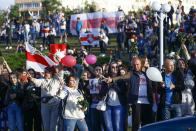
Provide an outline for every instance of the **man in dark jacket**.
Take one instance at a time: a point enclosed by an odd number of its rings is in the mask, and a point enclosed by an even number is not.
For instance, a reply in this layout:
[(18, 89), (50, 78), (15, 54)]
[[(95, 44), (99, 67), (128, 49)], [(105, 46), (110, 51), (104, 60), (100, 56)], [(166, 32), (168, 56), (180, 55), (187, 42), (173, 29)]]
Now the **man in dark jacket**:
[(149, 82), (149, 80), (144, 72), (141, 71), (141, 60), (138, 58), (134, 58), (133, 61), (133, 70), (132, 74), (130, 78), (130, 86), (128, 96), (128, 102), (130, 106), (131, 104), (132, 110), (132, 131), (136, 131), (139, 129), (140, 123), (143, 127), (143, 125), (148, 124), (152, 122), (152, 109), (153, 97), (153, 93), (151, 85)]
[(181, 80), (182, 77), (180, 77), (176, 74), (172, 72), (174, 72), (174, 64), (172, 60), (170, 59), (166, 59), (165, 62), (165, 71), (162, 75), (163, 77), (163, 81), (164, 81), (161, 85), (159, 89), (160, 97), (160, 102), (162, 118), (164, 120), (176, 117), (180, 117), (181, 115), (181, 109), (180, 105), (182, 100), (182, 95), (181, 91), (183, 90), (184, 81), (183, 79)]

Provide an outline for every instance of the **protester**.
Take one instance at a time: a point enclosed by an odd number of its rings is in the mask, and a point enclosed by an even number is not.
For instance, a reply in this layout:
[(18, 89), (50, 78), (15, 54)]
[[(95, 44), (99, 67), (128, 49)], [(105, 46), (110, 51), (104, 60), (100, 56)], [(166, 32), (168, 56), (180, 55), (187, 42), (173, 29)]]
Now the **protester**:
[(44, 129), (44, 131), (54, 131), (57, 125), (57, 121), (59, 116), (58, 115), (58, 108), (60, 101), (59, 96), (62, 89), (62, 86), (60, 80), (55, 77), (54, 78), (53, 72), (54, 74), (54, 69), (52, 68), (46, 68), (45, 70), (44, 79), (39, 79), (33, 78), (33, 77), (29, 75), (30, 80), (34, 83), (36, 87), (40, 87), (41, 89), (41, 111), (43, 123)]
[[(195, 104), (193, 98), (192, 93), (193, 87), (194, 89), (194, 84), (193, 75), (186, 62), (184, 59), (179, 59), (177, 63), (177, 68), (175, 73), (178, 75), (176, 76), (183, 77), (179, 79), (179, 80), (183, 80), (184, 82), (183, 81), (184, 90), (182, 90), (182, 114), (183, 116), (188, 115), (193, 115), (194, 113)], [(176, 80), (178, 81), (178, 79)]]
[(23, 97), (24, 91), (23, 93), (22, 87), (18, 81), (17, 75), (14, 73), (12, 73), (8, 76), (10, 77), (9, 82), (8, 90), (6, 94), (5, 102), (7, 106), (8, 122), (8, 124), (10, 131), (15, 131), (17, 128), (20, 131), (24, 131), (24, 125), (23, 118), (22, 105)]
[(160, 93), (160, 105), (162, 109), (162, 119), (165, 120), (172, 118), (178, 117), (182, 116), (181, 108), (182, 98), (182, 90), (184, 90), (183, 82), (184, 82), (183, 78), (176, 74), (174, 74), (174, 64), (172, 60), (168, 59), (166, 59), (164, 64), (165, 66), (165, 72), (162, 73), (164, 84), (163, 82), (160, 88), (159, 87)]
[[(167, 13), (168, 17), (164, 23), (166, 26), (164, 36), (165, 45), (164, 52), (173, 59), (166, 59), (164, 67), (161, 69), (163, 78), (163, 82), (154, 82), (149, 80), (145, 73), (149, 66), (156, 67), (159, 63), (159, 23), (158, 16), (152, 12), (148, 6), (139, 12), (130, 12), (128, 15), (117, 17), (116, 22), (103, 16), (96, 22), (84, 18), (79, 12), (73, 21), (66, 21), (66, 18), (73, 18), (62, 11), (57, 11), (51, 12), (45, 17), (40, 16), (38, 20), (32, 20), (25, 21), (19, 18), (15, 18), (16, 20), (7, 20), (4, 26), (0, 27), (1, 40), (7, 44), (5, 49), (10, 49), (15, 47), (14, 42), (17, 42), (16, 49), (22, 56), (25, 51), (24, 40), (34, 46), (27, 51), (27, 59), (36, 64), (32, 67), (39, 68), (46, 72), (36, 72), (31, 69), (27, 72), (26, 70), (21, 70), (16, 74), (12, 72), (5, 60), (3, 60), (3, 67), (7, 68), (0, 71), (3, 74), (0, 80), (0, 122), (4, 125), (2, 129), (5, 128), (7, 122), (10, 131), (14, 130), (41, 131), (56, 131), (78, 130), (101, 131), (105, 130), (127, 131), (128, 116), (132, 115), (132, 131), (139, 130), (140, 127), (150, 123), (182, 116), (193, 115), (196, 109), (193, 100), (196, 102), (196, 90), (195, 86), (196, 78), (196, 58), (195, 51), (196, 17), (193, 6), (190, 10), (189, 14), (185, 14), (183, 5), (181, 0), (175, 9), (171, 2), (167, 2), (172, 6), (170, 12)], [(50, 44), (55, 44), (59, 40), (61, 44), (65, 42), (69, 44), (65, 55), (71, 55), (75, 58), (66, 61), (62, 58), (65, 54), (59, 57), (58, 61), (54, 61), (45, 55)], [(68, 38), (66, 34), (73, 28), (79, 38), (83, 28), (92, 34), (86, 37), (89, 44), (89, 51), (82, 46), (79, 51)], [(93, 53), (100, 55), (96, 59), (96, 65), (86, 60), (86, 55)], [(95, 41), (99, 41), (100, 50), (96, 50), (91, 44)], [(104, 102), (106, 108), (102, 110), (99, 106), (101, 102)], [(174, 13), (177, 13), (177, 24), (173, 21)], [(175, 54), (180, 54), (181, 58), (175, 60)], [(94, 24), (100, 32), (94, 32)], [(76, 59), (76, 65), (69, 66)], [(109, 43), (116, 45), (116, 48), (107, 44)], [(112, 30), (116, 30), (116, 34), (111, 34)], [(81, 38), (74, 44), (80, 44)], [(41, 52), (34, 48), (35, 47), (40, 47)], [(16, 116), (16, 122), (11, 118)], [(11, 79), (4, 80), (7, 76)], [(59, 48), (56, 52), (62, 52)], [(41, 37), (43, 42), (39, 43)], [(74, 37), (70, 35), (72, 41)], [(12, 53), (8, 50), (6, 53)], [(182, 59), (184, 55), (186, 59)]]
[(80, 21), (80, 17), (77, 17), (76, 28), (76, 32), (78, 37), (80, 37), (80, 34), (82, 30), (83, 24), (81, 20)]
[(104, 30), (102, 29), (100, 29), (99, 38), (99, 40), (100, 44), (99, 42), (100, 48), (100, 52), (102, 53), (106, 53), (106, 51), (108, 44), (109, 39), (108, 38)]
[[(63, 17), (62, 16), (60, 23), (60, 32), (61, 30), (60, 37), (60, 43), (66, 43), (67, 42), (67, 38), (66, 27), (66, 19)], [(64, 37), (64, 41), (63, 39)]]
[(67, 131), (74, 131), (75, 126), (77, 125), (78, 129), (82, 131), (88, 131), (88, 128), (84, 118), (85, 118), (84, 112), (86, 109), (81, 106), (81, 108), (78, 103), (78, 102), (81, 98), (82, 101), (84, 98), (82, 93), (78, 89), (78, 85), (76, 77), (70, 75), (70, 76), (67, 77), (66, 82), (66, 86), (64, 88), (66, 95), (67, 95), (65, 101), (65, 106), (63, 112), (64, 112), (63, 116), (64, 120), (64, 130)]
[[(23, 84), (24, 96), (24, 100), (22, 105), (24, 113), (24, 130), (27, 131), (27, 130), (31, 131), (35, 130), (36, 131), (42, 131), (42, 127), (41, 110), (41, 100), (40, 102), (41, 91), (40, 87), (36, 87), (32, 82), (28, 80), (27, 72), (25, 71), (24, 70), (20, 77), (20, 83)], [(33, 69), (29, 69), (28, 72), (34, 79), (36, 77), (36, 73)]]
[[(132, 110), (132, 118), (133, 124), (132, 129), (133, 131), (137, 131), (139, 128), (141, 123), (141, 126), (148, 124), (152, 122), (152, 112), (153, 94), (152, 88), (151, 86), (148, 79), (145, 74), (141, 70), (141, 60), (138, 58), (134, 58), (132, 63), (133, 65), (133, 74), (131, 75), (130, 82), (130, 87), (128, 95), (128, 103), (131, 104)], [(147, 112), (149, 113), (146, 113)]]
[[(113, 130), (124, 131), (125, 129), (126, 107), (127, 105), (127, 94), (128, 87), (127, 87), (125, 82), (118, 80), (120, 81), (109, 83), (107, 88), (104, 91), (104, 96), (108, 96), (107, 97), (106, 101), (107, 105), (106, 111), (103, 112), (103, 116), (106, 127), (106, 130)], [(112, 78), (118, 76), (118, 70), (117, 63), (113, 62), (109, 65), (109, 69), (108, 76)], [(107, 82), (110, 80), (108, 79), (106, 82)], [(122, 74), (122, 69), (121, 72)]]

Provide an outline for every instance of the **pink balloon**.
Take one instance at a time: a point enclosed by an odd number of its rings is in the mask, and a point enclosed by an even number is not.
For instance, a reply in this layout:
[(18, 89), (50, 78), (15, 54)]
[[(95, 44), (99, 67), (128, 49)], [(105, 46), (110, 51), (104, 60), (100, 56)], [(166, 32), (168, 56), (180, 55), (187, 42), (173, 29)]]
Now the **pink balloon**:
[(97, 60), (96, 56), (92, 54), (88, 55), (87, 55), (85, 59), (88, 64), (95, 64)]
[(76, 65), (76, 58), (70, 55), (68, 55), (66, 56), (61, 59), (61, 63), (65, 66), (68, 67), (72, 67)]

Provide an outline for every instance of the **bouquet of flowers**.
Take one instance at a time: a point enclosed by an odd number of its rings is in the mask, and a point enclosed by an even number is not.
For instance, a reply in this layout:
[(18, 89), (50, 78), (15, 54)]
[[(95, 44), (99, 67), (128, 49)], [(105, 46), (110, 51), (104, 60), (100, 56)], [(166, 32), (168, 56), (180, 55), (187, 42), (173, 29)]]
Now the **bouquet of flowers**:
[(137, 38), (134, 34), (128, 41), (128, 43), (130, 46), (130, 52), (135, 55), (138, 55), (139, 53), (137, 45)]
[(78, 97), (77, 100), (78, 100), (77, 105), (81, 110), (86, 111), (89, 105), (88, 101), (85, 99), (83, 98), (85, 97)]
[(190, 34), (183, 32), (179, 32), (178, 35), (179, 44), (195, 44), (195, 39), (193, 35), (191, 34)]

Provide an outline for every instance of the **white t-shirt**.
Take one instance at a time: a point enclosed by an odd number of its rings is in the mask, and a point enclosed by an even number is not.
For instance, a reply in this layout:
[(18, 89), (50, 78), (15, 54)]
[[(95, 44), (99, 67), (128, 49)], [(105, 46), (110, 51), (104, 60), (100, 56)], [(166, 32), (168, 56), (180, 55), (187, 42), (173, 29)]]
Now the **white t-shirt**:
[(30, 31), (30, 25), (29, 24), (25, 24), (24, 27), (25, 31), (28, 32)]
[(149, 102), (147, 98), (147, 83), (146, 78), (144, 74), (140, 74), (139, 77), (140, 77), (139, 88), (138, 100), (137, 103), (142, 104), (149, 104)]
[(117, 92), (113, 89), (110, 89), (108, 95), (108, 100), (107, 104), (111, 106), (116, 106), (120, 105), (120, 103)]

